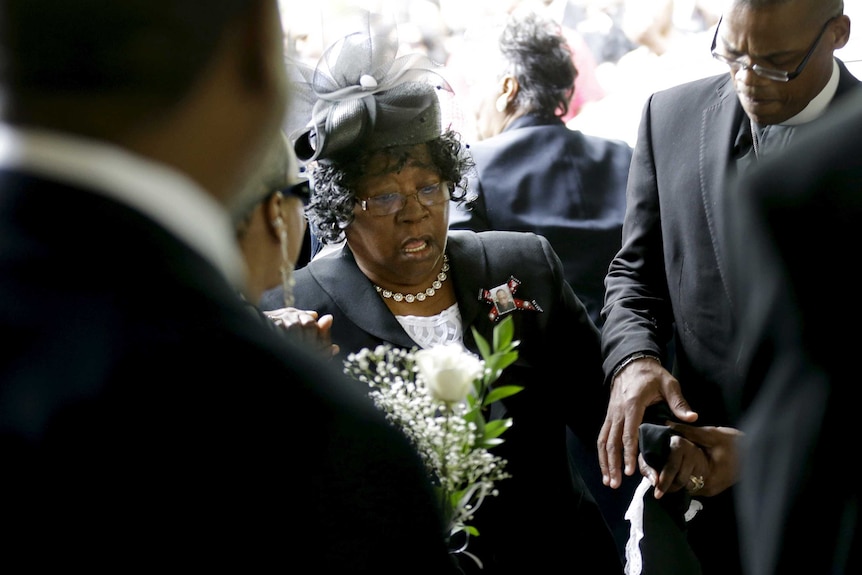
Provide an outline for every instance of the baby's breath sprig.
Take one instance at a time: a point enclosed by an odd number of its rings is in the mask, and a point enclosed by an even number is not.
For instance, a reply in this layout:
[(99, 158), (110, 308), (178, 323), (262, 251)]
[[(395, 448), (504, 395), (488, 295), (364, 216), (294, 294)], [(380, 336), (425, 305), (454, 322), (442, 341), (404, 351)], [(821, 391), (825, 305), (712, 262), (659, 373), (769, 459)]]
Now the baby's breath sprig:
[[(368, 385), (370, 397), (392, 423), (401, 429), (419, 452), (439, 494), (450, 537), (462, 532), (470, 536), (480, 535), (472, 522), (485, 497), (498, 495), (496, 484), (510, 476), (505, 468), (508, 461), (490, 452), (491, 448), (503, 442), (501, 435), (512, 425), (512, 418), (485, 420), (485, 406), (518, 392), (523, 388), (516, 386), (491, 387), (505, 368), (517, 359), (517, 341), (513, 340), (513, 325), (510, 317), (494, 327), (493, 347), (473, 329), (482, 360), (459, 345), (436, 346), (425, 350), (397, 348), (387, 344), (371, 349), (365, 348), (348, 356), (344, 363), (344, 373)], [(467, 551), (465, 545), (456, 550), (471, 557), (481, 565), (481, 561)]]

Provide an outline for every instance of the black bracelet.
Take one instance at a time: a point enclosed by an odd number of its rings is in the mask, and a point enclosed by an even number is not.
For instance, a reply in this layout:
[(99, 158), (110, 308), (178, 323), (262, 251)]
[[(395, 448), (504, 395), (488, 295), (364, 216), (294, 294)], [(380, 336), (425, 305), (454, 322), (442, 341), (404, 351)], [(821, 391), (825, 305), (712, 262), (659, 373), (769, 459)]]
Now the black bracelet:
[(641, 352), (637, 352), (627, 357), (617, 365), (612, 374), (611, 383), (612, 383), (619, 373), (626, 367), (634, 361), (645, 358), (654, 360), (661, 363), (661, 360), (655, 355), (651, 353)]

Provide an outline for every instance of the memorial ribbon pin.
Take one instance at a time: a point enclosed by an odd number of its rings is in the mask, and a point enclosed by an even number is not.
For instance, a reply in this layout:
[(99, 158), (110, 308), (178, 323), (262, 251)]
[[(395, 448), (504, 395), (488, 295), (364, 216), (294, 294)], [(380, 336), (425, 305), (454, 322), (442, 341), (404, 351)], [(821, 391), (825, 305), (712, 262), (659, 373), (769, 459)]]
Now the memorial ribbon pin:
[(493, 321), (497, 321), (503, 316), (517, 310), (526, 310), (542, 312), (542, 308), (537, 304), (535, 300), (527, 300), (516, 298), (515, 294), (521, 282), (512, 275), (508, 281), (490, 289), (481, 288), (479, 294), (479, 300), (489, 303), (492, 307), (488, 317)]

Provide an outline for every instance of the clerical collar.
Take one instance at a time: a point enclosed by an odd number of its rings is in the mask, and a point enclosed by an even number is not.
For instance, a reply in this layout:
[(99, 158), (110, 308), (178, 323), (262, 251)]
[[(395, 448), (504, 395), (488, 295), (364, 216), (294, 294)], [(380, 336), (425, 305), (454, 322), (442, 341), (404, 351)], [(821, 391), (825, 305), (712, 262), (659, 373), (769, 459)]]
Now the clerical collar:
[(833, 58), (833, 67), (830, 79), (818, 95), (813, 98), (805, 108), (796, 115), (783, 122), (779, 125), (792, 126), (807, 123), (817, 118), (824, 112), (835, 95), (837, 91), (840, 75), (840, 71), (837, 62)]

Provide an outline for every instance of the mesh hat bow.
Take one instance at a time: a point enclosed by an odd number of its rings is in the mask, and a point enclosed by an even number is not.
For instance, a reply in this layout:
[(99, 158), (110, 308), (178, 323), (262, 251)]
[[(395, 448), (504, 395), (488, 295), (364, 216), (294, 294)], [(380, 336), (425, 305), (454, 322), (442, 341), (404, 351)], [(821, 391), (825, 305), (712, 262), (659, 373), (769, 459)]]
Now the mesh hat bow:
[(357, 146), (367, 150), (391, 146), (423, 143), (441, 135), (441, 111), (436, 89), (451, 91), (450, 85), (432, 68), (439, 67), (426, 56), (418, 53), (397, 57), (398, 43), (395, 27), (378, 25), (374, 31), (370, 14), (366, 21), (366, 31), (349, 34), (324, 51), (315, 69), (293, 61), (289, 67), (293, 82), (294, 98), (287, 128), (293, 140), (297, 157), (304, 162), (331, 158)]

